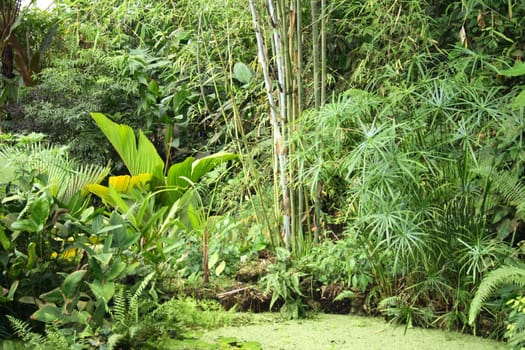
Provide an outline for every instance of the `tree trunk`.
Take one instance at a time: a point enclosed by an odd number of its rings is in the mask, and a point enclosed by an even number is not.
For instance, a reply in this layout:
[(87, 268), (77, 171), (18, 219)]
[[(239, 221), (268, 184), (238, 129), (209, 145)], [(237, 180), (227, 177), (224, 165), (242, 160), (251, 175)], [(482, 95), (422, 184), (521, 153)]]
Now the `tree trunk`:
[(10, 45), (6, 45), (3, 49), (2, 56), (2, 76), (3, 76), (8, 79), (12, 79), (15, 77), (14, 70), (14, 55), (12, 47)]

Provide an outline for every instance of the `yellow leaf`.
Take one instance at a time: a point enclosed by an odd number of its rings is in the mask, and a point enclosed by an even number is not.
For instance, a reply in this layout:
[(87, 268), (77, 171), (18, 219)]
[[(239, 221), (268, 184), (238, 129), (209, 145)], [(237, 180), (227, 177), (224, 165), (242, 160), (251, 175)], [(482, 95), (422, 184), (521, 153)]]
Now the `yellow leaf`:
[(148, 173), (145, 173), (134, 176), (132, 176), (129, 184), (131, 187), (135, 187), (135, 186), (139, 187), (143, 187), (151, 180), (152, 176), (152, 174)]
[(124, 192), (128, 190), (128, 188), (130, 181), (130, 176), (128, 175), (123, 175), (119, 176), (111, 176), (109, 179), (109, 186), (110, 186), (114, 187), (117, 191), (118, 192)]
[(94, 194), (106, 202), (110, 202), (111, 200), (109, 196), (109, 189), (108, 187), (97, 184), (90, 184), (85, 187), (89, 190), (88, 191)]

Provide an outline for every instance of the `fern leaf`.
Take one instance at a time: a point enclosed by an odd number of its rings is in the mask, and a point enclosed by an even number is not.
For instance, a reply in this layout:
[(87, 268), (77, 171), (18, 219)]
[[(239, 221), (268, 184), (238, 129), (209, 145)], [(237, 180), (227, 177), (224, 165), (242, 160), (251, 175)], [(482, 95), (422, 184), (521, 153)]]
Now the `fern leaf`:
[(120, 287), (117, 292), (114, 299), (113, 312), (113, 322), (117, 325), (123, 324), (124, 326), (127, 322), (127, 313), (128, 309), (127, 300), (127, 294), (124, 288)]
[(132, 299), (137, 299), (140, 297), (144, 290), (155, 275), (155, 272), (152, 272), (146, 276), (140, 284), (132, 297)]
[(482, 281), (470, 306), (468, 323), (472, 325), (479, 314), (483, 305), (492, 294), (500, 287), (507, 284), (513, 284), (520, 287), (525, 287), (525, 269), (519, 267), (509, 266), (504, 266), (489, 273)]
[(113, 334), (108, 338), (106, 346), (107, 350), (112, 350), (117, 346), (120, 341), (120, 340), (124, 338), (124, 336), (120, 334)]
[(129, 313), (132, 318), (132, 319), (136, 324), (138, 321), (138, 300), (142, 293), (149, 283), (154, 276), (155, 274), (153, 271), (152, 273), (148, 274), (141, 283), (140, 283), (132, 297), (130, 298), (129, 305), (130, 311)]
[(53, 349), (60, 350), (68, 350), (72, 347), (68, 344), (67, 338), (62, 334), (58, 328), (52, 325), (47, 328), (46, 329), (46, 336), (48, 341)]
[(521, 183), (517, 177), (508, 174), (502, 173), (503, 174), (498, 174), (491, 179), (491, 180), (495, 186), (496, 190), (498, 190), (509, 204), (517, 206), (518, 211), (524, 212), (525, 208), (525, 186)]
[(24, 343), (35, 346), (35, 349), (41, 345), (46, 343), (46, 338), (36, 333), (32, 332), (29, 323), (25, 322), (14, 317), (10, 315), (6, 315), (10, 323), (12, 328), (17, 336), (21, 338)]

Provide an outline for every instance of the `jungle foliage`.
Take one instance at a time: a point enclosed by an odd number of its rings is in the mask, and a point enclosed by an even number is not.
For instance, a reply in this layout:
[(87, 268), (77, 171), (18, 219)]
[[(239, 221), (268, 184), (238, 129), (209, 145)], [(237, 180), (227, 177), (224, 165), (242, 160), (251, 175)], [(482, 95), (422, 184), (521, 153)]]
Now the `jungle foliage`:
[(353, 304), (355, 309), (410, 326), (437, 327), (472, 332), (506, 340), (516, 349), (525, 345), (523, 261), (525, 233), (524, 132), (525, 124), (524, 3), (520, 1), (348, 0), (300, 0), (230, 1), (56, 0), (54, 8), (44, 11), (12, 1), (0, 7), (0, 48), (3, 54), (0, 88), (0, 267), (0, 338), (9, 338), (13, 331), (30, 346), (88, 349), (154, 346), (151, 340), (182, 338), (199, 326), (214, 327), (202, 310), (233, 323), (233, 315), (220, 313), (216, 304), (182, 298), (174, 284), (193, 289), (231, 282), (246, 265), (269, 262), (257, 284), (269, 299), (269, 308), (295, 318), (314, 308), (313, 295)]

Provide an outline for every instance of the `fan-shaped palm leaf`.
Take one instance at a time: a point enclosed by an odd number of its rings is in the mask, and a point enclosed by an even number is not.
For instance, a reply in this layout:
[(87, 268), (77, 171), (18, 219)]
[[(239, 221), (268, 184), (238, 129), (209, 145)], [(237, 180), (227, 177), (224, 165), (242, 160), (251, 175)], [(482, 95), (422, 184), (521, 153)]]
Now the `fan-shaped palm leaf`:
[(0, 159), (4, 165), (1, 174), (0, 181), (5, 183), (15, 181), (21, 171), (34, 171), (38, 174), (46, 174), (47, 178), (47, 185), (51, 194), (61, 201), (67, 204), (72, 199), (75, 194), (79, 192), (84, 196), (87, 192), (86, 185), (100, 183), (108, 174), (110, 170), (109, 166), (104, 167), (96, 165), (78, 165), (76, 161), (69, 159), (67, 155), (66, 148), (53, 147), (38, 143), (23, 147), (9, 146), (4, 146), (0, 147)]

